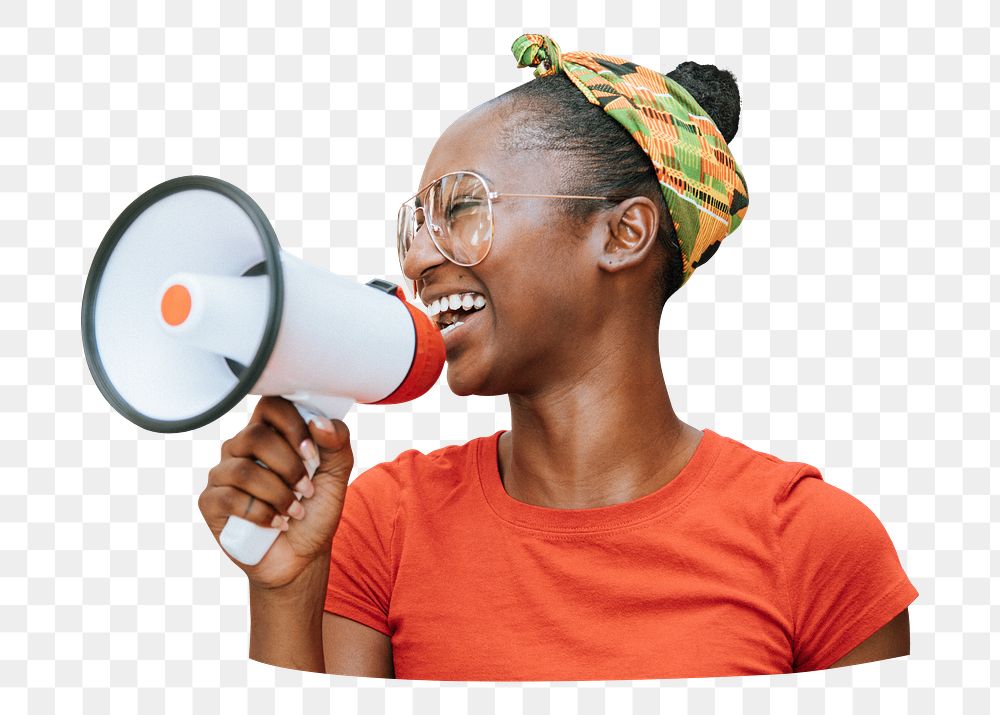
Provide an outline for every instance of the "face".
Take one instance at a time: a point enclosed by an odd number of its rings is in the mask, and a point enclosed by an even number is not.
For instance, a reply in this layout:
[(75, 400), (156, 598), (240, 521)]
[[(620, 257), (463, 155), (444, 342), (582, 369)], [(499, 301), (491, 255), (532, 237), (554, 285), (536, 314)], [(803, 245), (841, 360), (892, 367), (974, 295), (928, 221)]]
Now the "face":
[(585, 236), (587, 229), (564, 219), (553, 199), (502, 196), (505, 192), (559, 194), (557, 161), (564, 160), (555, 152), (508, 152), (497, 141), (500, 114), (486, 104), (461, 117), (445, 131), (433, 148), (420, 181), (421, 188), (446, 172), (469, 169), (483, 176), (501, 197), (493, 203), (494, 240), (487, 257), (475, 266), (465, 267), (452, 263), (439, 252), (428, 235), (427, 221), (416, 234), (403, 264), (405, 277), (414, 281), (421, 298), (474, 291), (485, 297), (485, 307), (465, 319), (465, 324), (446, 334), (447, 377), (451, 390), (458, 395), (528, 394), (544, 387), (572, 358), (601, 305), (588, 285), (595, 284), (597, 270)]

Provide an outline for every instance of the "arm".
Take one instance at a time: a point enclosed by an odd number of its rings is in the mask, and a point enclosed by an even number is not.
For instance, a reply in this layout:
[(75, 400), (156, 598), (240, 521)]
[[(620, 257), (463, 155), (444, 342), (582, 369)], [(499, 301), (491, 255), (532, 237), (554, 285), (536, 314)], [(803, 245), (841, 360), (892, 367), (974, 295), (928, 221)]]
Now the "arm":
[(251, 619), (249, 657), (254, 660), (275, 666), (311, 672), (325, 672), (322, 621), (325, 591), (329, 570), (329, 561), (320, 559), (286, 587), (271, 589), (250, 586), (250, 605)]
[(248, 426), (223, 444), (221, 461), (209, 473), (209, 480), (197, 503), (214, 537), (221, 544), (221, 534), (234, 514), (262, 527), (277, 526), (281, 531), (259, 562), (248, 565), (230, 557), (247, 574), (251, 617), (249, 658), (269, 665), (325, 673), (322, 646), (322, 617), (331, 563), (331, 545), (343, 511), (353, 459), (347, 426), (341, 421), (316, 417), (307, 424), (291, 402), (278, 396), (263, 396)]
[(919, 594), (907, 576), (884, 525), (870, 509), (853, 495), (823, 481), (816, 470), (808, 467), (796, 474), (776, 499), (780, 576), (785, 580), (789, 618), (793, 634), (793, 668), (796, 673), (904, 655), (908, 647), (908, 635), (900, 635), (904, 610)]
[(910, 651), (910, 637), (908, 613), (908, 608), (901, 612), (872, 635), (829, 667), (833, 668), (853, 665), (909, 655)]
[(323, 561), (303, 573), (302, 578), (284, 589), (262, 589), (251, 586), (250, 593), (251, 622), (250, 641), (250, 659), (272, 665), (304, 671), (368, 677), (395, 678), (390, 637), (368, 626), (324, 610), (324, 594), (329, 572), (329, 562)]
[(349, 488), (342, 519), (333, 540), (322, 622), (322, 642), (326, 672), (332, 674), (385, 678), (395, 678), (389, 612), (395, 560), (392, 539), (395, 534), (401, 494), (400, 472), (411, 469), (407, 461), (413, 457), (405, 453), (392, 462), (377, 465), (359, 475)]
[(330, 674), (385, 678), (395, 678), (391, 641), (389, 636), (379, 631), (345, 617), (326, 611), (322, 616), (322, 644), (325, 655), (326, 672)]

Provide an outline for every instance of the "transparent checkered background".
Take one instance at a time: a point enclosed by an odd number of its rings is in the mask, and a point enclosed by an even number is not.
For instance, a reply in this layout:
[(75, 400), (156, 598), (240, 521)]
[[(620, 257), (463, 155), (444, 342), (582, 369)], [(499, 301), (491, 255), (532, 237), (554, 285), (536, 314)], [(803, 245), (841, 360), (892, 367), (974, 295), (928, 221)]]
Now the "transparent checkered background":
[[(998, 666), (992, 661), (997, 530), (988, 474), (998, 455), (995, 408), (997, 259), (990, 254), (994, 212), (997, 41), (989, 2), (669, 2), (551, 2), (301, 2), (172, 2), (3, 0), (0, 11), (0, 700), (4, 713), (353, 711), (369, 713), (593, 713), (740, 710), (986, 712)], [(141, 192), (168, 178), (189, 174), (217, 175), (247, 190), (265, 209), (285, 250), (346, 276), (402, 280), (391, 236), (396, 207), (413, 190), (436, 136), (464, 111), (532, 77), (516, 67), (508, 46), (524, 31), (547, 31), (565, 48), (620, 54), (665, 73), (687, 58), (732, 69), (739, 81), (744, 107), (733, 150), (747, 177), (752, 202), (744, 223), (664, 310), (661, 346), (670, 395), (682, 418), (788, 459), (816, 464), (828, 481), (858, 496), (882, 519), (920, 596), (911, 607), (912, 655), (892, 661), (798, 675), (647, 681), (518, 684), (393, 681), (302, 673), (248, 661), (247, 581), (216, 546), (195, 503), (223, 440), (244, 427), (257, 397), (207, 427), (177, 436), (145, 432), (112, 411), (95, 386), (82, 355), (79, 303), (93, 254), (114, 217)], [(412, 447), (427, 451), (510, 427), (507, 398), (455, 397), (443, 377), (432, 391), (405, 406), (356, 406), (349, 414), (358, 472)]]

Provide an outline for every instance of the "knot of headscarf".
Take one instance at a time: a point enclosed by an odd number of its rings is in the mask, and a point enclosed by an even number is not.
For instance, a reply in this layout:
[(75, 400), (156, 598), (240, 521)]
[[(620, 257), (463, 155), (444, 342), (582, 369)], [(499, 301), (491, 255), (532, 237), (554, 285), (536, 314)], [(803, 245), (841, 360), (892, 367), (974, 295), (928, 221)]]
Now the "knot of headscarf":
[(538, 77), (550, 76), (558, 72), (561, 68), (561, 50), (556, 42), (551, 38), (545, 35), (535, 34), (525, 34), (516, 39), (512, 47), (512, 51), (518, 62), (518, 68), (535, 66), (534, 75)]
[(708, 261), (718, 248), (722, 240), (740, 225), (749, 205), (745, 179), (723, 136), (711, 118), (688, 91), (670, 77), (618, 57), (583, 51), (563, 53), (553, 38), (540, 34), (523, 34), (514, 41), (511, 50), (520, 67), (535, 66), (535, 77), (548, 77), (562, 70), (592, 104), (597, 105), (627, 129), (653, 163), (675, 229), (682, 258), (682, 285), (690, 278), (694, 269)]

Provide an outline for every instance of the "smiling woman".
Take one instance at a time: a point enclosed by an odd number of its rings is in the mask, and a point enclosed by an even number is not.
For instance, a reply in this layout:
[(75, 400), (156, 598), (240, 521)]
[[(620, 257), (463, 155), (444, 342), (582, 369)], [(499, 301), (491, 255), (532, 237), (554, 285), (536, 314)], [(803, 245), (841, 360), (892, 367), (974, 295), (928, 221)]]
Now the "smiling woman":
[(664, 303), (741, 223), (749, 204), (746, 184), (729, 148), (739, 123), (739, 94), (732, 74), (688, 61), (666, 76), (617, 57), (585, 52), (563, 53), (551, 37), (525, 34), (511, 48), (520, 66), (537, 66), (535, 79), (465, 114), (442, 134), (427, 160), (419, 188), (399, 211), (399, 254), (403, 272), (446, 333), (448, 385), (458, 395), (509, 395), (512, 428), (425, 454), (411, 449), (362, 473), (349, 486), (332, 546), (322, 629), (324, 666), (328, 673), (438, 680), (606, 680), (786, 673), (906, 654), (905, 608), (917, 596), (880, 521), (861, 501), (824, 481), (816, 467), (760, 452), (710, 429), (686, 424), (674, 413), (660, 365), (659, 324)]

